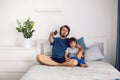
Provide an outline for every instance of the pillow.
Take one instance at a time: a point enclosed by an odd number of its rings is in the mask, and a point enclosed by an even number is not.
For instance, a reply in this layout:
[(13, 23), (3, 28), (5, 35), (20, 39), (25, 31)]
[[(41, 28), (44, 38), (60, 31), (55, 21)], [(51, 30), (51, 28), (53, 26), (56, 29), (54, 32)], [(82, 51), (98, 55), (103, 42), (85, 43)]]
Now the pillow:
[(43, 54), (44, 54), (48, 56), (51, 56), (52, 54), (52, 47), (49, 42), (47, 42), (43, 44), (43, 52), (42, 50)]
[(42, 64), (40, 63), (36, 60), (36, 56), (39, 54), (43, 54), (49, 56), (51, 56), (51, 48), (50, 43), (46, 40), (36, 40), (37, 52), (36, 52), (34, 60), (34, 64)]
[(77, 40), (77, 43), (81, 45), (85, 51), (86, 50), (88, 49), (86, 46), (86, 45), (84, 41), (84, 38), (82, 36), (81, 38)]
[(92, 46), (85, 51), (85, 61), (93, 61), (102, 60), (104, 57), (102, 51), (100, 49), (99, 44), (96, 44)]

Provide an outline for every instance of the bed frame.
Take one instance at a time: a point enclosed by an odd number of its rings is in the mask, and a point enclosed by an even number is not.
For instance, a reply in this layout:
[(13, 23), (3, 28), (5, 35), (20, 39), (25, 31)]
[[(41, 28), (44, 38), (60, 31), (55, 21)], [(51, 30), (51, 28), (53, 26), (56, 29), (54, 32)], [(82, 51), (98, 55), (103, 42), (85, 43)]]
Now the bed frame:
[[(105, 61), (91, 61), (86, 63), (90, 66), (87, 68), (74, 67), (56, 66), (58, 67), (54, 66), (48, 66), (39, 64), (35, 64), (20, 80), (68, 80), (69, 77), (70, 79), (71, 80), (78, 80), (76, 79), (85, 80), (115, 80), (120, 77), (120, 75), (119, 71), (112, 66), (112, 65)], [(47, 55), (48, 55), (48, 57), (51, 52), (51, 46), (49, 44), (48, 40), (44, 39), (41, 39), (37, 40), (37, 48), (38, 52), (44, 54), (42, 55)], [(97, 44), (95, 43), (99, 44), (100, 48), (101, 48), (106, 59), (104, 60), (106, 60), (108, 56), (107, 57), (106, 44), (106, 40), (99, 39), (95, 39), (91, 38), (93, 39), (87, 39), (85, 40), (86, 46), (90, 47), (92, 45)]]

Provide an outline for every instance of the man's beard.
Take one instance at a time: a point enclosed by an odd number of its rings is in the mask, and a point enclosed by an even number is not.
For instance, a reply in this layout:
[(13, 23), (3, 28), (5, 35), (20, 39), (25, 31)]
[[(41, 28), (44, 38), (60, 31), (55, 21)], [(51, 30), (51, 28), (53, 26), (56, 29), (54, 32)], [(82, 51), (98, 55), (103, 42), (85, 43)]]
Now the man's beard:
[(61, 35), (62, 38), (66, 38), (67, 36), (68, 35), (64, 36), (66, 35)]

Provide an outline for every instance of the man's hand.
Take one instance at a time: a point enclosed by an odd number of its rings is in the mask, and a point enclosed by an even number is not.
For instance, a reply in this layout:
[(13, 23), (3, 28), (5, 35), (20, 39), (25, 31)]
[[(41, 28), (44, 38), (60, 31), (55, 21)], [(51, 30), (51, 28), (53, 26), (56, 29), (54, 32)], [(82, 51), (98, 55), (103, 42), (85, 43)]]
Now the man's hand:
[(54, 39), (53, 40), (54, 36), (54, 32), (51, 32), (49, 36), (49, 42), (52, 43), (53, 43)]
[(50, 37), (54, 38), (52, 37), (54, 37), (54, 32), (50, 32)]
[(83, 51), (84, 53), (84, 49), (78, 44), (76, 44), (76, 48), (79, 48), (79, 51), (77, 55), (78, 58), (83, 58), (84, 56)]
[(82, 47), (78, 44), (77, 43), (75, 47), (81, 49)]

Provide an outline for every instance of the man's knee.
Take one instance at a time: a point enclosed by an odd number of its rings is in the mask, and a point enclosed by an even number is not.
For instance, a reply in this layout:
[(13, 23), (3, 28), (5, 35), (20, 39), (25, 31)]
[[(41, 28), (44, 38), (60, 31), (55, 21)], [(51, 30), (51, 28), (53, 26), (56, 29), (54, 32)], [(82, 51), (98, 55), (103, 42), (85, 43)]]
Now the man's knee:
[(77, 60), (73, 59), (72, 58), (69, 62), (69, 65), (72, 66), (76, 66), (78, 64)]
[(74, 60), (73, 61), (72, 65), (75, 66), (78, 64), (77, 60), (72, 59)]
[(39, 63), (41, 59), (41, 56), (43, 55), (39, 54), (36, 56), (36, 59)]

